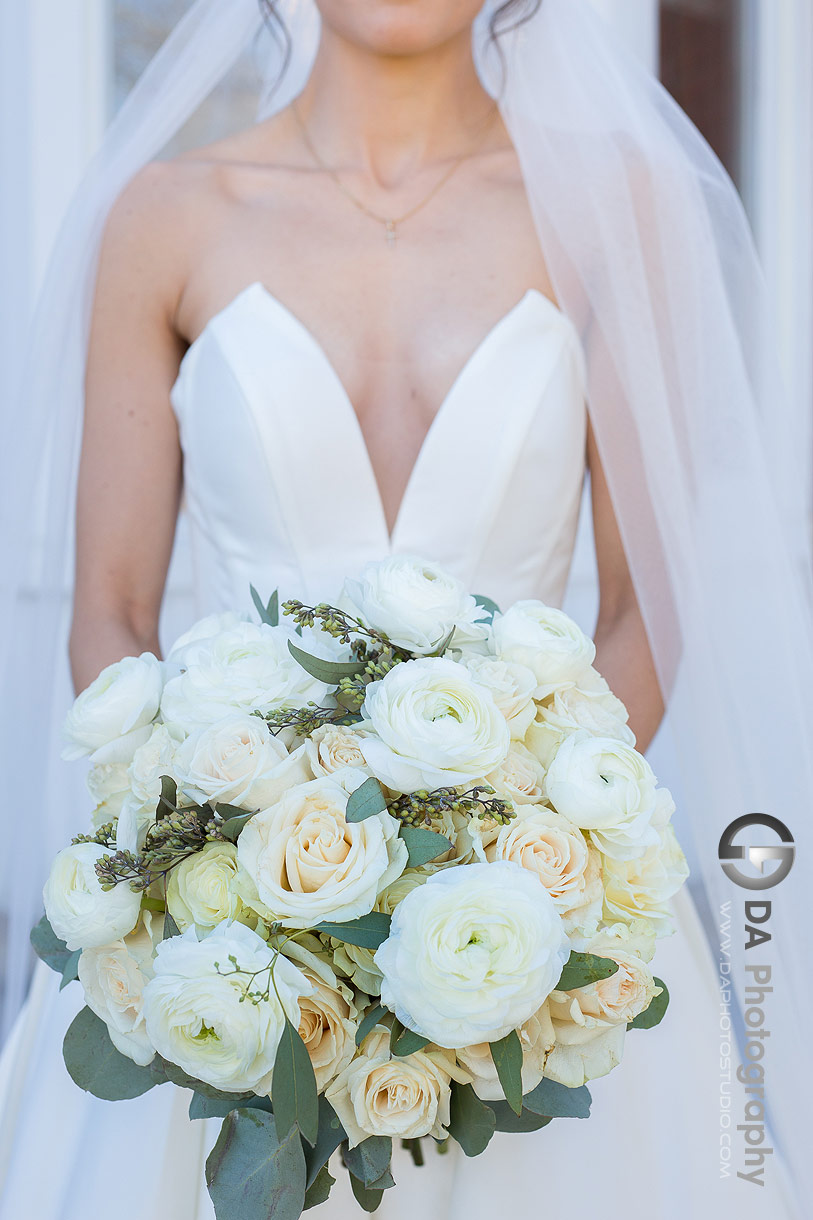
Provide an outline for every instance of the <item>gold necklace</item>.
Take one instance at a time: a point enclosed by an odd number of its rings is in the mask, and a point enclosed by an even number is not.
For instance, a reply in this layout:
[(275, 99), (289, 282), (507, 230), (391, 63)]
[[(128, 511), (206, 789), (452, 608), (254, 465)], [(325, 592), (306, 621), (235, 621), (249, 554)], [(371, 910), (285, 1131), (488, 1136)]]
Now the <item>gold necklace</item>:
[(426, 196), (410, 209), (396, 217), (382, 215), (371, 208), (345, 186), (336, 170), (325, 162), (315, 148), (306, 125), (294, 101), (292, 109), (306, 147), (317, 166), (329, 175), (336, 186), (359, 211), (384, 226), (388, 248), (395, 248), (398, 236), (398, 227), (425, 207), (449, 180), (463, 162), (475, 154), (484, 139), (491, 121), (498, 110), (496, 104), (490, 109), (484, 121), (473, 146), (456, 157), (449, 168), (441, 177)]

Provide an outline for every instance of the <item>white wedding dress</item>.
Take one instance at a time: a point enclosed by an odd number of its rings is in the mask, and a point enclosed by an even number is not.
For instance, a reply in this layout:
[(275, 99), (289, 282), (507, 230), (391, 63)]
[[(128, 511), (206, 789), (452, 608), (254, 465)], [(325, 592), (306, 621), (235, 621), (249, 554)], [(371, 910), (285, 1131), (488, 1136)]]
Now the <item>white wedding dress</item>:
[[(586, 417), (580, 339), (565, 315), (533, 289), (483, 338), (448, 392), (422, 446), (390, 537), (367, 449), (352, 405), (327, 357), (307, 329), (260, 284), (252, 284), (212, 319), (185, 356), (172, 395), (184, 450), (185, 492), (200, 613), (248, 605), (248, 587), (311, 599), (334, 597), (344, 576), (393, 550), (437, 559), (474, 591), (486, 593), (505, 605), (525, 596), (561, 603), (572, 556), (585, 468)], [(660, 944), (654, 970), (668, 982), (673, 1003), (657, 1030), (628, 1033), (622, 1066), (591, 1086), (594, 1113), (588, 1121), (560, 1120), (535, 1134), (496, 1136), (484, 1156), (468, 1161), (455, 1145), (442, 1157), (429, 1146), (424, 1169), (396, 1153), (396, 1189), (385, 1194), (381, 1212), (387, 1220), (490, 1220), (497, 1216), (616, 1220), (798, 1220), (787, 1201), (779, 1157), (769, 1158), (764, 1189), (736, 1179), (720, 1180), (719, 1026), (716, 972), (692, 902), (683, 894), (675, 902), (677, 933)], [(40, 966), (29, 1000), (0, 1062), (0, 1095), (3, 1101), (0, 1218), (10, 1220), (209, 1220), (214, 1215), (204, 1186), (204, 1161), (220, 1124), (187, 1121), (188, 1094), (164, 1085), (131, 1102), (104, 1103), (76, 1089), (61, 1062), (61, 1037), (82, 1000), (78, 984), (57, 993), (57, 976)], [(325, 1220), (361, 1215), (340, 1170), (331, 1200), (315, 1212)]]

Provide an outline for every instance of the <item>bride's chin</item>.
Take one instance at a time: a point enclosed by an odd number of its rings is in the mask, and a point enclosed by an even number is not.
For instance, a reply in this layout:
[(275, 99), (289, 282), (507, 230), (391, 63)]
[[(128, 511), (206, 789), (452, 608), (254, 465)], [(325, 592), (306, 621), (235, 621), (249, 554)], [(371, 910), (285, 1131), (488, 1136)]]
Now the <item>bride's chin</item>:
[(331, 30), (348, 42), (376, 54), (390, 56), (414, 55), (426, 53), (469, 31), (483, 0), (317, 0), (324, 27)]

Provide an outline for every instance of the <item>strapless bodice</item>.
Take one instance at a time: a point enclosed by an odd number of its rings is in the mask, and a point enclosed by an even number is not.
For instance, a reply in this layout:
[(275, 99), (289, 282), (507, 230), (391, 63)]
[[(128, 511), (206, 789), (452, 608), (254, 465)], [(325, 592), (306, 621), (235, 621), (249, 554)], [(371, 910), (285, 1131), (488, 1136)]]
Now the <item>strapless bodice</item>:
[(459, 373), (432, 422), (409, 480), (392, 533), (388, 531), (380, 494), (356, 413), (333, 366), (309, 330), (259, 283), (254, 283), (214, 316), (185, 354), (171, 395), (184, 455), (184, 495), (199, 613), (248, 607), (251, 582), (266, 597), (277, 587), (282, 595), (317, 600), (334, 598), (345, 575), (388, 553), (410, 553), (437, 560), (472, 588), (508, 604), (522, 596), (560, 604), (573, 551), (585, 466), (586, 416), (582, 349), (573, 323), (542, 293), (531, 289), (485, 336)]

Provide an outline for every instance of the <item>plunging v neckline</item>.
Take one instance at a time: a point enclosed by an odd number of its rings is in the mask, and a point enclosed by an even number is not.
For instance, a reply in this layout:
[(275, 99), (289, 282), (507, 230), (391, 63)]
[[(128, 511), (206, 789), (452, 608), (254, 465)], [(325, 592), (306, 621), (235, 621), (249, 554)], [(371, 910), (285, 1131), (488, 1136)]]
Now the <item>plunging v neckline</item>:
[(304, 323), (260, 281), (254, 281), (241, 291), (207, 321), (182, 358), (179, 376), (187, 359), (203, 338), (243, 302), (254, 298), (276, 313), (284, 325), (320, 363), (345, 416), (350, 442), (355, 451), (358, 474), (367, 483), (371, 503), (377, 516), (381, 537), (385, 540), (388, 552), (395, 549), (408, 513), (414, 489), (431, 457), (437, 435), (447, 424), (455, 403), (463, 398), (462, 390), (499, 336), (531, 301), (537, 302), (556, 321), (570, 327), (570, 321), (554, 302), (538, 289), (528, 289), (519, 300), (488, 329), (465, 360), (435, 412), (425, 433), (407, 480), (391, 526), (388, 522), (379, 481), (357, 412), (340, 376), (322, 344)]

